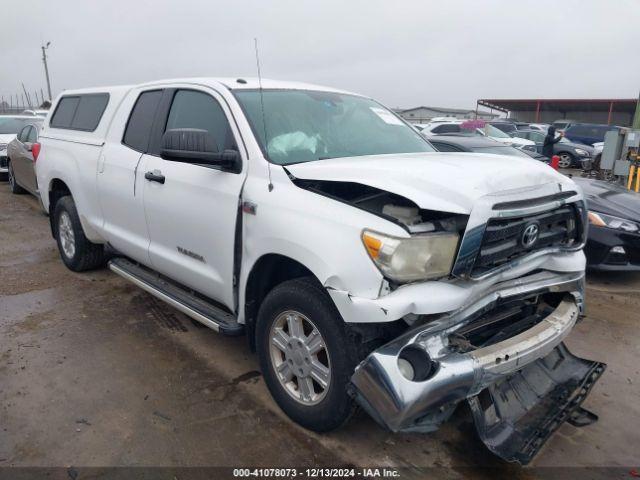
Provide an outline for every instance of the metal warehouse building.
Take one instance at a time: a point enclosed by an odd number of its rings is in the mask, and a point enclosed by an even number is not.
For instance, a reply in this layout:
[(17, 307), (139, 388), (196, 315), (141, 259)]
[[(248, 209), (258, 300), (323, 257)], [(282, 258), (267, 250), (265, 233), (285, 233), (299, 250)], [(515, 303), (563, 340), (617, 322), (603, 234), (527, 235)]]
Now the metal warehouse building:
[(433, 117), (454, 117), (460, 119), (474, 119), (493, 120), (501, 114), (473, 110), (452, 108), (448, 108), (421, 106), (405, 109), (394, 109), (395, 112), (407, 121), (411, 123), (428, 123)]
[(560, 119), (569, 119), (589, 123), (608, 124), (624, 126), (631, 126), (638, 99), (481, 99), (477, 101), (477, 105), (506, 113), (511, 118), (526, 122), (550, 123)]

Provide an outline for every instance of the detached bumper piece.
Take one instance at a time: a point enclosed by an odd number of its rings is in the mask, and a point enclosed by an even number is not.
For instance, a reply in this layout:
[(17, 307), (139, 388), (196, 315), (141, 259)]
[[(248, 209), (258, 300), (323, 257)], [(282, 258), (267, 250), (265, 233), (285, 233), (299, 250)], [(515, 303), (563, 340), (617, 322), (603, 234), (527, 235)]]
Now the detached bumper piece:
[(516, 373), (497, 382), (484, 390), (478, 395), (468, 399), (479, 436), (485, 445), (495, 454), (507, 461), (514, 461), (524, 465), (528, 464), (552, 434), (567, 420), (575, 426), (585, 426), (597, 420), (597, 416), (581, 408), (582, 403), (606, 368), (605, 364), (576, 357), (562, 343), (547, 356), (534, 362)]
[(450, 416), (461, 401), (469, 400), (480, 437), (491, 451), (506, 460), (527, 464), (547, 439), (564, 421), (571, 419), (575, 424), (588, 423), (593, 416), (580, 409), (580, 405), (606, 367), (603, 363), (584, 360), (572, 355), (562, 342), (572, 329), (579, 316), (579, 308), (575, 298), (567, 294), (549, 304), (538, 297), (507, 303), (478, 318), (456, 320), (456, 326), (437, 320), (411, 331), (374, 351), (358, 366), (351, 379), (354, 396), (363, 408), (380, 424), (392, 431), (430, 432), (435, 430)]

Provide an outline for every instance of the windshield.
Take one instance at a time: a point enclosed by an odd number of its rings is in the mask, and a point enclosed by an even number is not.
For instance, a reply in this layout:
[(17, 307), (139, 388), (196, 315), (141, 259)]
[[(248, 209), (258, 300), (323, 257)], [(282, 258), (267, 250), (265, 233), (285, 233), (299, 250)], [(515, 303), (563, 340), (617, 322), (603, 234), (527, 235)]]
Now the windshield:
[(473, 151), (479, 153), (492, 154), (505, 155), (518, 156), (522, 157), (531, 158), (529, 155), (523, 152), (516, 148), (509, 146), (503, 146), (477, 147), (472, 148)]
[(262, 108), (260, 90), (243, 90), (234, 92), (245, 113), (262, 148), (271, 162), (282, 165), (333, 158), (401, 153), (434, 152), (433, 147), (417, 132), (402, 121), (393, 113), (372, 100), (356, 96), (329, 92), (298, 90), (262, 90)]
[(479, 130), (483, 131), (486, 136), (500, 138), (510, 138), (510, 136), (499, 129), (489, 124), (487, 124)]
[(33, 118), (26, 118), (4, 117), (0, 117), (0, 134), (18, 134), (26, 124), (33, 122)]

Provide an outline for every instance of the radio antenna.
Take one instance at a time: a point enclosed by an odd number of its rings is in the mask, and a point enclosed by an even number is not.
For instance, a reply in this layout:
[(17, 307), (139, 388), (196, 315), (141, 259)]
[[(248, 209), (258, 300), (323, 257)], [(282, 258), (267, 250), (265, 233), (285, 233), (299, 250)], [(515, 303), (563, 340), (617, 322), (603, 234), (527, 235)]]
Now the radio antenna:
[[(262, 120), (263, 124), (263, 131), (265, 147), (265, 155), (268, 148), (268, 142), (266, 121), (264, 105), (263, 92), (259, 55), (258, 44), (257, 38), (254, 38), (254, 43), (256, 59), (257, 70), (259, 86), (261, 109)], [(268, 172), (268, 176), (269, 180), (268, 189), (270, 193), (274, 187), (272, 182), (271, 173), (271, 162), (267, 158)]]

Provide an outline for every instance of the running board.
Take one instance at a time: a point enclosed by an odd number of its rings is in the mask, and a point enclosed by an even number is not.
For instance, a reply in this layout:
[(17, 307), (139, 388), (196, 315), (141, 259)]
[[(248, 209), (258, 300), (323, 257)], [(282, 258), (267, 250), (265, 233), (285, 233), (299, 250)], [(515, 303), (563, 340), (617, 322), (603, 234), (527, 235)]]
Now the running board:
[(188, 316), (216, 331), (231, 336), (241, 335), (244, 331), (243, 325), (237, 323), (236, 318), (230, 313), (210, 302), (193, 293), (186, 288), (147, 268), (122, 257), (116, 257), (109, 262), (109, 268), (115, 273), (135, 284), (152, 295), (167, 303)]

